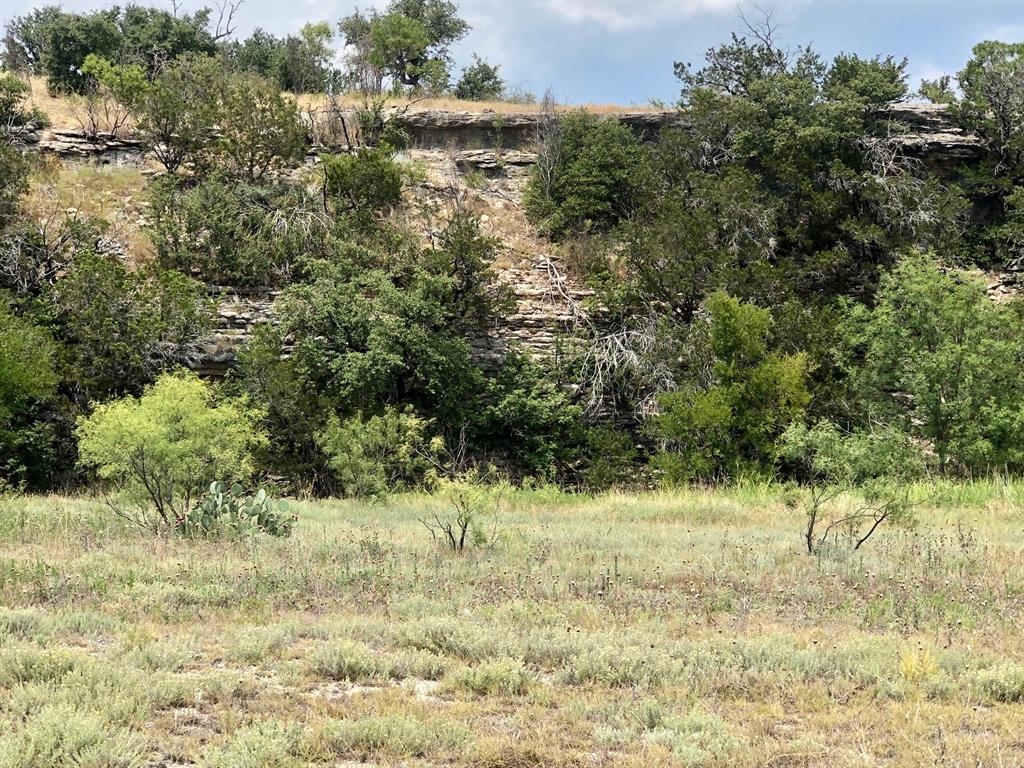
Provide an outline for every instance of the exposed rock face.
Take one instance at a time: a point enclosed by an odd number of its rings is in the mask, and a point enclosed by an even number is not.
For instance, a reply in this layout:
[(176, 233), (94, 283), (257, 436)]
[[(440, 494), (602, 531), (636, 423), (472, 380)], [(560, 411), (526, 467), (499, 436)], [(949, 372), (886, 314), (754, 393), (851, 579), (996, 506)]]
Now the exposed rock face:
[(977, 161), (983, 157), (985, 150), (978, 137), (963, 130), (952, 120), (946, 107), (926, 104), (894, 104), (889, 111), (890, 119), (904, 124), (909, 131), (899, 139), (908, 153), (923, 160), (934, 169), (948, 169), (958, 164)]
[(235, 362), (238, 349), (249, 339), (260, 324), (274, 322), (273, 305), (280, 292), (272, 289), (260, 289), (225, 286), (210, 286), (209, 290), (220, 297), (214, 323), (215, 328), (208, 342), (205, 355), (194, 368), (201, 375), (222, 377)]
[(141, 163), (145, 152), (142, 142), (132, 138), (116, 137), (110, 134), (98, 134), (92, 137), (82, 130), (49, 130), (38, 133), (28, 134), (24, 140), (36, 147), (38, 151), (74, 160), (92, 160), (101, 164), (124, 165), (136, 165)]
[[(411, 135), (414, 147), (425, 149), (446, 147), (523, 149), (528, 148), (534, 143), (541, 116), (537, 113), (462, 112), (433, 110), (418, 110), (396, 115), (395, 121)], [(606, 115), (605, 119), (615, 120), (628, 127), (643, 139), (654, 140), (664, 126), (680, 123), (678, 112), (673, 111), (653, 112), (625, 112)]]

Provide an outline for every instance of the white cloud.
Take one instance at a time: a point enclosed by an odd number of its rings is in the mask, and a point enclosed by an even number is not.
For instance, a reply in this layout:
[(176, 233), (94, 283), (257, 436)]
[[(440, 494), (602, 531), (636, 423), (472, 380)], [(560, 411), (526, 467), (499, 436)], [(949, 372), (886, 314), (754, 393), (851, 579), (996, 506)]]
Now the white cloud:
[(610, 31), (621, 31), (654, 28), (664, 23), (693, 17), (702, 14), (719, 14), (733, 12), (737, 5), (736, 0), (542, 0), (542, 5), (567, 21), (577, 24), (591, 24)]
[(1017, 24), (1008, 24), (997, 26), (984, 35), (983, 39), (988, 40), (994, 40), (1011, 43), (1024, 42), (1024, 22)]

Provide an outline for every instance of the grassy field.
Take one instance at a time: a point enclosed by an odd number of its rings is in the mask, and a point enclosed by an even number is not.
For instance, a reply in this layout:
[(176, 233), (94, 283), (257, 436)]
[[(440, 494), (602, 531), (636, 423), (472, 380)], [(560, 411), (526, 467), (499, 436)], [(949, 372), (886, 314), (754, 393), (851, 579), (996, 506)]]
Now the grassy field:
[(1024, 766), (1024, 540), (1019, 487), (994, 485), (930, 490), (913, 529), (884, 529), (859, 553), (810, 557), (800, 549), (801, 513), (772, 490), (585, 498), (538, 491), (509, 494), (495, 506), (497, 542), (457, 557), (434, 544), (419, 518), (448, 504), (442, 497), (406, 496), (385, 503), (325, 502), (296, 504), (301, 518), (291, 539), (194, 542), (130, 531), (97, 500), (36, 497), (5, 502), (0, 520), (0, 766), (283, 768), (292, 766), (427, 765), (522, 768), (533, 766)]

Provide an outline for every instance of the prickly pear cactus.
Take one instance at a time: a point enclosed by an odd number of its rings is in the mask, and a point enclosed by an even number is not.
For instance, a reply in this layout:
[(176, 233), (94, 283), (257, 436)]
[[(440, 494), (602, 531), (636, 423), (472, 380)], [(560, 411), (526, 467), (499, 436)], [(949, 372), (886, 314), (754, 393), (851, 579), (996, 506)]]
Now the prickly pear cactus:
[(187, 535), (208, 537), (220, 534), (237, 535), (264, 533), (275, 536), (288, 536), (296, 519), (296, 515), (290, 515), (288, 501), (272, 499), (263, 488), (250, 495), (246, 495), (244, 488), (236, 482), (229, 487), (222, 481), (214, 481), (210, 486), (205, 496), (179, 522), (178, 527), (181, 532)]

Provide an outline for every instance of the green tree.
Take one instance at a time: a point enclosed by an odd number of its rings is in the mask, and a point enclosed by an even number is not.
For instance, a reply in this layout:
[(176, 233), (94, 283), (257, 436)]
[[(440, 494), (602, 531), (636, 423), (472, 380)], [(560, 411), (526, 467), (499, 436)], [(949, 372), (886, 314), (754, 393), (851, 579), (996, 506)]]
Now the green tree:
[(458, 16), (456, 5), (448, 0), (392, 0), (383, 14), (373, 10), (368, 16), (357, 12), (339, 22), (339, 30), (352, 51), (349, 63), (349, 76), (353, 83), (372, 93), (379, 92), (383, 77), (390, 77), (394, 88), (405, 87), (438, 91), (446, 87), (450, 65), (449, 46), (467, 34), (470, 26)]
[(253, 75), (240, 74), (228, 77), (224, 86), (218, 113), (219, 134), (215, 144), (215, 151), (227, 169), (250, 183), (259, 183), (269, 172), (293, 165), (303, 157), (306, 144), (306, 131), (294, 101), (282, 95), (277, 85), (266, 79)]
[(971, 60), (956, 76), (964, 97), (956, 103), (957, 114), (969, 127), (983, 138), (995, 155), (997, 164), (996, 171), (1007, 170), (1024, 173), (1024, 43), (1009, 43), (985, 40), (974, 47)]
[[(814, 554), (827, 545), (836, 546), (845, 540), (855, 550), (863, 546), (883, 524), (909, 522), (913, 510), (909, 498), (909, 484), (923, 475), (924, 464), (920, 448), (903, 432), (889, 427), (844, 434), (831, 422), (822, 421), (811, 427), (798, 423), (791, 426), (780, 438), (780, 455), (796, 467), (800, 477), (808, 486), (806, 509), (807, 518), (803, 536), (808, 554)], [(838, 503), (845, 494), (853, 497), (853, 505)]]
[(243, 400), (219, 399), (215, 388), (191, 374), (164, 374), (138, 398), (130, 397), (98, 406), (91, 415), (80, 420), (77, 433), (82, 464), (95, 470), (100, 478), (113, 484), (124, 500), (114, 508), (137, 524), (152, 529), (177, 527), (213, 480), (224, 478), (247, 480), (255, 473), (254, 451), (268, 442), (258, 426), (260, 414)]
[(44, 75), (43, 58), (49, 36), (49, 28), (61, 22), (66, 13), (57, 5), (48, 5), (40, 8), (35, 8), (29, 13), (11, 18), (7, 24), (4, 37), (3, 68), (10, 72), (23, 72), (38, 75)]
[(298, 35), (289, 35), (284, 42), (278, 67), (278, 79), (282, 88), (293, 93), (315, 93), (324, 91), (328, 85), (332, 74), (330, 64), (334, 54), (331, 44), (333, 36), (331, 26), (326, 22), (304, 24)]
[(201, 285), (177, 272), (165, 271), (148, 274), (131, 273), (115, 261), (88, 253), (77, 255), (70, 268), (43, 296), (55, 337), (62, 343), (65, 387), (71, 399), (82, 406), (115, 395), (137, 392), (160, 373), (197, 360), (204, 350), (204, 343), (212, 317), (212, 306)]
[(169, 63), (154, 75), (149, 86), (141, 95), (137, 104), (132, 105), (136, 116), (136, 130), (147, 146), (168, 171), (174, 172), (185, 163), (194, 163), (202, 159), (213, 143), (218, 115), (218, 99), (220, 67), (214, 59), (200, 57), (188, 57)]
[(124, 127), (131, 115), (132, 108), (140, 102), (148, 87), (145, 70), (140, 65), (113, 65), (105, 59), (94, 54), (88, 54), (80, 70), (88, 82), (82, 87), (82, 96), (74, 97), (72, 103), (77, 106), (76, 115), (82, 128), (94, 136), (102, 131), (115, 135)]
[(849, 371), (854, 393), (865, 410), (861, 420), (889, 422), (932, 446), (939, 472), (963, 471), (978, 473), (1024, 467), (1024, 409), (1024, 383), (1019, 374), (1024, 358), (1022, 312), (1018, 303), (996, 304), (990, 300), (981, 281), (968, 275), (945, 269), (931, 257), (913, 254), (902, 261), (882, 282), (875, 306), (850, 305), (844, 327), (843, 367)]
[(771, 316), (766, 310), (744, 303), (724, 293), (714, 293), (706, 302), (707, 315), (692, 328), (694, 350), (689, 361), (698, 375), (673, 392), (666, 393), (659, 398), (660, 413), (653, 419), (652, 430), (662, 447), (653, 464), (670, 484), (698, 479), (717, 480), (734, 477), (747, 471), (766, 472), (774, 466), (778, 438), (790, 424), (802, 417), (810, 398), (807, 386), (808, 360), (804, 354), (783, 355), (770, 349)]
[(504, 91), (505, 85), (499, 74), (499, 66), (490, 64), (473, 53), (473, 63), (462, 70), (462, 76), (453, 89), (453, 94), (456, 98), (465, 100), (480, 101), (494, 100), (500, 97)]
[(41, 54), (42, 68), (47, 77), (48, 87), (52, 92), (65, 93), (83, 93), (88, 84), (88, 77), (81, 72), (81, 67), (88, 55), (93, 54), (109, 60), (116, 60), (121, 44), (121, 34), (117, 26), (118, 8), (84, 14), (63, 14), (45, 27), (47, 35)]

